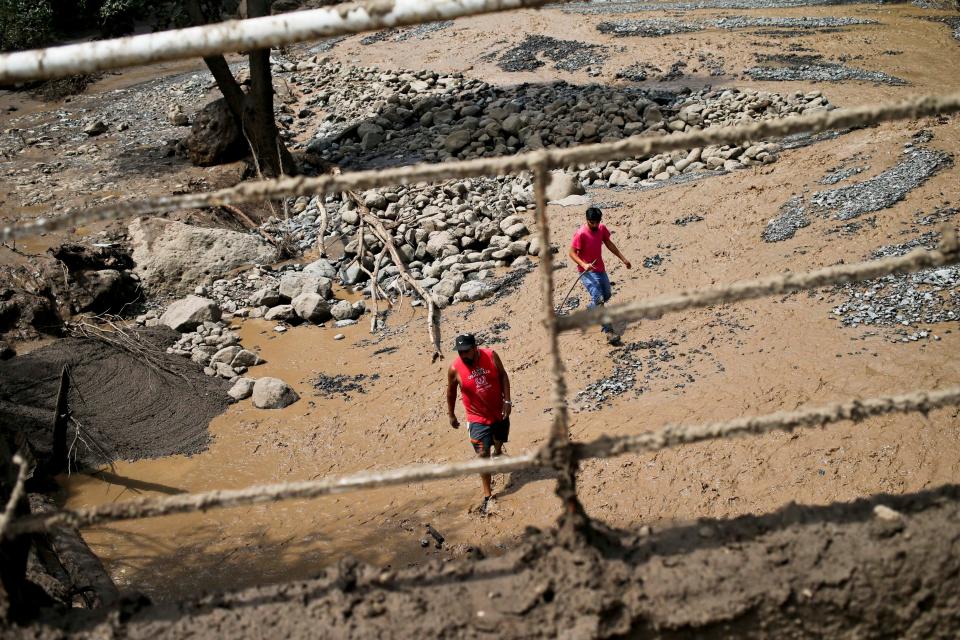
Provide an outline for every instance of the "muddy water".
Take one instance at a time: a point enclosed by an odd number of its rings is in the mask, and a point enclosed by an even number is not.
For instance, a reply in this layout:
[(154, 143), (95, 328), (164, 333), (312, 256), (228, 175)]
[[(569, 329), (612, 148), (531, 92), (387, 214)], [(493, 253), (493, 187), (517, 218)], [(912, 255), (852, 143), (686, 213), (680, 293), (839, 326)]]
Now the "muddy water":
[[(391, 467), (406, 463), (470, 458), (465, 442), (450, 456), (416, 446), (382, 447), (382, 441), (404, 430), (448, 431), (441, 408), (440, 364), (429, 383), (410, 373), (428, 360), (425, 344), (413, 354), (372, 356), (382, 345), (354, 346), (369, 337), (364, 323), (342, 329), (297, 326), (283, 335), (273, 331), (274, 323), (247, 321), (239, 328), (244, 346), (258, 348), (268, 363), (255, 369), (255, 376), (278, 376), (294, 386), (302, 400), (286, 409), (270, 412), (256, 410), (248, 401), (235, 405), (209, 425), (213, 439), (209, 450), (198, 455), (115, 464), (108, 475), (64, 478), (68, 506), (79, 507), (144, 495), (158, 495), (312, 479), (331, 474)], [(347, 551), (375, 563), (395, 565), (424, 558), (419, 542), (425, 521), (421, 507), (426, 506), (431, 517), (445, 517), (445, 534), (454, 533), (479, 482), (465, 480), (448, 482), (439, 495), (420, 486), (368, 491), (361, 494), (214, 512), (174, 516), (93, 529), (85, 534), (92, 547), (106, 559), (120, 586), (133, 586), (159, 598), (172, 597), (233, 584), (245, 584), (309, 576)], [(365, 393), (354, 393), (350, 399), (320, 397), (310, 385), (317, 373), (350, 375), (380, 373), (380, 381), (364, 381)], [(422, 312), (414, 319), (408, 307), (405, 316), (421, 330)], [(332, 339), (339, 331), (347, 336), (340, 342)]]

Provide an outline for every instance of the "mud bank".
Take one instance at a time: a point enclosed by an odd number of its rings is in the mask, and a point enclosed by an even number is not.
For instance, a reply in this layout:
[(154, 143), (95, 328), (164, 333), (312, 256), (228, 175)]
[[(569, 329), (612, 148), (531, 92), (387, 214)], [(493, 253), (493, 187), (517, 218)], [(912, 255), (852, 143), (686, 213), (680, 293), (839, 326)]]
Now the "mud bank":
[(960, 622), (960, 559), (953, 551), (960, 508), (960, 487), (950, 485), (931, 491), (901, 496), (882, 496), (823, 507), (788, 506), (773, 514), (722, 521), (704, 521), (663, 531), (599, 532), (592, 545), (562, 543), (558, 535), (529, 530), (524, 542), (504, 556), (483, 560), (459, 560), (398, 572), (379, 569), (346, 559), (314, 579), (159, 606), (130, 598), (115, 612), (44, 616), (44, 622), (8, 637), (109, 637), (146, 638), (220, 635), (226, 637), (404, 637), (597, 638), (629, 636), (646, 638), (703, 637), (951, 637)]
[(67, 338), (0, 364), (0, 420), (6, 425), (16, 425), (25, 432), (35, 450), (42, 456), (51, 451), (51, 429), (62, 369), (67, 365), (70, 369), (69, 408), (73, 417), (67, 433), (72, 470), (88, 468), (118, 460), (133, 460), (199, 452), (207, 447), (209, 439), (207, 427), (211, 419), (227, 407), (226, 382), (205, 376), (194, 364), (164, 353), (163, 349), (178, 335), (169, 330), (153, 329), (130, 334), (128, 349), (97, 339)]

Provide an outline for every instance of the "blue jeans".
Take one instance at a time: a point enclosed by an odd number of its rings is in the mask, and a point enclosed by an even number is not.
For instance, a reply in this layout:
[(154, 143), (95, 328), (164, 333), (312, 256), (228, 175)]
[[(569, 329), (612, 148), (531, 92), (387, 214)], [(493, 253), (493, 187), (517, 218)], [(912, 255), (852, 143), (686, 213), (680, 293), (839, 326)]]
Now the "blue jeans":
[[(605, 272), (597, 272), (589, 271), (581, 274), (581, 279), (587, 291), (591, 298), (588, 308), (593, 308), (597, 306), (605, 304), (610, 298), (612, 294), (611, 285), (608, 277)], [(612, 327), (608, 324), (603, 324), (601, 330), (604, 332), (612, 332)]]

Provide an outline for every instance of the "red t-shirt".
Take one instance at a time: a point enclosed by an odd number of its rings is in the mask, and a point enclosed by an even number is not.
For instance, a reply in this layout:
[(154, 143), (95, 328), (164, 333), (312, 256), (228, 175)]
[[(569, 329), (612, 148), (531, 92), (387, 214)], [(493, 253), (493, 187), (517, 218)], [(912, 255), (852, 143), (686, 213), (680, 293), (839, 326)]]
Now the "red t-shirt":
[(490, 425), (503, 419), (503, 399), (498, 370), (491, 349), (479, 348), (477, 352), (477, 356), (472, 366), (468, 366), (461, 358), (457, 357), (452, 364), (459, 378), (463, 401), (468, 421), (486, 425)]
[[(611, 233), (601, 222), (595, 231), (591, 229), (589, 225), (585, 223), (573, 236), (571, 246), (583, 261), (589, 263), (593, 262), (593, 272), (606, 272), (601, 253), (604, 241), (611, 237)], [(585, 272), (583, 268), (578, 265), (578, 272)]]

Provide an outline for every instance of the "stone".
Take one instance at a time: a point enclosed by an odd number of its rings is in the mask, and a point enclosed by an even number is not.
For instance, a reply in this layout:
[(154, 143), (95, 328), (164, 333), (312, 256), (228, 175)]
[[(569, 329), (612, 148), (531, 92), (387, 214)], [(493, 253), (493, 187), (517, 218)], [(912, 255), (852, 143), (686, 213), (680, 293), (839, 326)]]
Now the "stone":
[(329, 310), (330, 315), (337, 321), (353, 319), (355, 315), (355, 311), (352, 304), (346, 300), (340, 300), (332, 306)]
[(279, 292), (282, 297), (291, 300), (304, 293), (315, 293), (326, 299), (332, 297), (332, 281), (331, 279), (312, 272), (308, 273), (300, 272), (287, 272), (282, 276), (280, 281)]
[(470, 131), (463, 129), (459, 129), (450, 133), (444, 140), (443, 144), (445, 149), (450, 153), (454, 153), (469, 145), (472, 139), (472, 135)]
[(357, 319), (348, 318), (347, 319), (337, 320), (334, 325), (338, 328), (342, 328), (347, 326), (351, 326), (357, 324)]
[(617, 169), (613, 171), (608, 179), (608, 184), (612, 186), (616, 186), (625, 185), (630, 183), (630, 175), (622, 170)]
[(283, 408), (292, 404), (299, 399), (298, 394), (288, 385), (280, 379), (269, 377), (257, 379), (253, 386), (252, 393), (253, 404), (258, 408), (265, 409), (276, 409)]
[(269, 307), (276, 306), (282, 302), (280, 293), (276, 288), (270, 287), (265, 287), (258, 290), (249, 297), (249, 304), (252, 306), (265, 306)]
[(7, 360), (12, 358), (16, 356), (16, 352), (14, 348), (5, 341), (0, 340), (0, 360)]
[(241, 266), (274, 262), (278, 257), (277, 250), (256, 235), (229, 230), (197, 227), (159, 218), (141, 218), (133, 221), (128, 228), (135, 272), (146, 287), (165, 292), (184, 293), (212, 278), (220, 277)]
[(215, 322), (220, 319), (221, 311), (213, 300), (191, 295), (171, 303), (160, 319), (161, 324), (181, 333), (189, 332), (195, 329), (206, 321)]
[(223, 378), (228, 379), (234, 378), (238, 373), (229, 365), (220, 361), (219, 363), (211, 363), (211, 367), (215, 368), (216, 375)]
[(546, 187), (546, 197), (548, 201), (558, 201), (572, 195), (581, 195), (585, 193), (585, 189), (576, 177), (562, 170), (550, 171), (549, 177), (549, 181)]
[(237, 160), (248, 153), (248, 146), (224, 98), (220, 98), (204, 106), (195, 116), (190, 133), (184, 142), (190, 161), (197, 166), (211, 166)]
[(328, 260), (321, 258), (304, 266), (302, 273), (307, 274), (315, 274), (332, 280), (337, 277), (337, 270)]
[(434, 256), (438, 256), (442, 255), (444, 248), (454, 243), (454, 236), (448, 231), (438, 231), (431, 234), (431, 235), (427, 243), (427, 252)]
[(329, 303), (318, 293), (311, 293), (307, 292), (299, 295), (293, 299), (291, 305), (298, 316), (304, 320), (315, 324), (319, 324), (328, 320), (331, 316), (331, 311)]
[(188, 116), (184, 113), (182, 105), (178, 104), (173, 104), (168, 109), (166, 113), (166, 118), (169, 123), (174, 126), (189, 126), (190, 124)]
[(270, 321), (284, 321), (288, 322), (297, 318), (297, 316), (292, 305), (288, 304), (283, 304), (272, 308), (264, 314), (264, 319)]
[(87, 136), (92, 137), (98, 136), (106, 132), (108, 128), (106, 124), (102, 121), (98, 120), (87, 125), (83, 130), (83, 131)]
[(250, 367), (265, 363), (265, 360), (260, 357), (259, 354), (242, 348), (236, 355), (230, 365), (235, 368), (242, 367)]
[(339, 334), (334, 335), (333, 339), (337, 341), (339, 341), (345, 339), (345, 335), (341, 333), (337, 333)]
[(523, 222), (518, 222), (504, 230), (504, 233), (513, 239), (519, 238), (529, 234), (529, 230)]
[(231, 346), (225, 347), (215, 352), (208, 363), (212, 366), (217, 363), (225, 363), (232, 366), (236, 356), (242, 351), (242, 347), (235, 345)]
[(877, 504), (873, 510), (874, 516), (881, 520), (888, 521), (900, 521), (903, 517), (901, 513), (884, 505)]
[(454, 279), (450, 278), (445, 278), (441, 280), (432, 288), (431, 293), (436, 296), (440, 296), (448, 298), (452, 297), (458, 290), (458, 285)]
[(140, 297), (139, 284), (130, 271), (118, 271), (114, 269), (101, 269), (99, 270), (83, 270), (71, 273), (69, 283), (69, 293), (70, 309), (72, 313), (90, 312), (97, 313), (109, 312), (118, 313), (126, 306)]
[(235, 401), (242, 400), (251, 396), (255, 382), (252, 378), (240, 377), (226, 394)]
[(586, 207), (591, 201), (589, 197), (585, 195), (570, 195), (558, 200), (551, 201), (552, 204), (556, 204), (563, 207)]
[(471, 302), (487, 298), (491, 296), (495, 293), (496, 289), (492, 284), (481, 280), (466, 281), (458, 290), (462, 300)]

